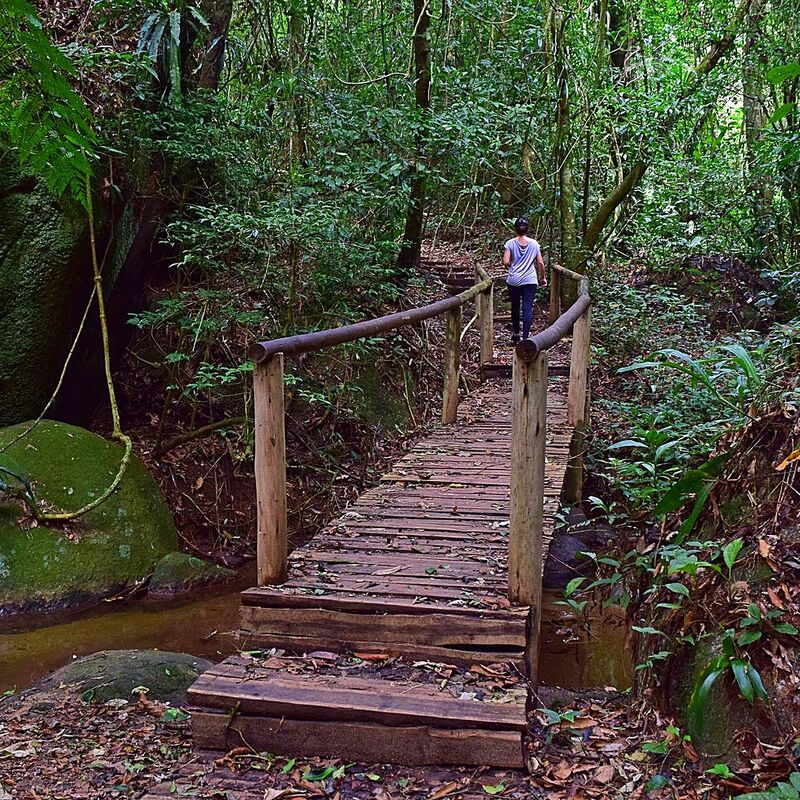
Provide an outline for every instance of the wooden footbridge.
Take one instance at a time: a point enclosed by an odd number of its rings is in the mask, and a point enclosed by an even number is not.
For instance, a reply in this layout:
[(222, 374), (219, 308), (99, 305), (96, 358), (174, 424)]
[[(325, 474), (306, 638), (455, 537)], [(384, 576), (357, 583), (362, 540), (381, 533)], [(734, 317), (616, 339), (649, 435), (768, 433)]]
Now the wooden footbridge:
[[(332, 756), (365, 762), (522, 766), (528, 687), (536, 684), (542, 568), (568, 470), (576, 470), (575, 431), (580, 438), (588, 407), (590, 299), (586, 277), (555, 266), (549, 327), (514, 348), (512, 376), (487, 381), (458, 408), (463, 306), (475, 300), (481, 365), (488, 373), (493, 364), (493, 280), (479, 269), (473, 286), (459, 294), (426, 306), (335, 329), (263, 342), (255, 347), (256, 476), (258, 504), (258, 585), (242, 593), (241, 635), (246, 654), (228, 659), (202, 675), (190, 691), (195, 742), (200, 747), (222, 749), (244, 746), (286, 755)], [(284, 358), (415, 324), (439, 315), (447, 315), (442, 425), (416, 445), (344, 514), (288, 556), (283, 379)], [(570, 375), (548, 375), (548, 350), (571, 334)], [(561, 280), (577, 281), (577, 299), (562, 315), (558, 299)]]

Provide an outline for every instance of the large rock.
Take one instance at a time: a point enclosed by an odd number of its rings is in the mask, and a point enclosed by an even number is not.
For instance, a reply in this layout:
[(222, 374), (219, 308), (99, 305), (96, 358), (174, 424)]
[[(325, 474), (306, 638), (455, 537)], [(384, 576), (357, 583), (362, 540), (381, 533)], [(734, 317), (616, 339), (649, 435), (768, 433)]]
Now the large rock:
[(148, 588), (147, 598), (151, 601), (166, 601), (184, 597), (211, 585), (224, 585), (236, 578), (236, 572), (182, 552), (174, 552), (166, 555), (156, 563)]
[(3, 335), (0, 339), (0, 425), (18, 421), (39, 413), (47, 401), (83, 310), (79, 297), (83, 291), (86, 300), (91, 287), (91, 266), (86, 245), (87, 222), (79, 214), (62, 209), (45, 187), (19, 173), (13, 156), (3, 152), (0, 158), (0, 279), (0, 317), (3, 321)]
[[(16, 156), (5, 149), (0, 138), (0, 319), (4, 320), (0, 344), (0, 426), (14, 424), (40, 414), (52, 393), (77, 332), (93, 283), (86, 213), (54, 198), (44, 185), (19, 170)], [(103, 261), (103, 281), (112, 357), (119, 353), (132, 329), (125, 323), (130, 312), (140, 307), (147, 275), (160, 261), (151, 244), (159, 217), (160, 201), (152, 199), (136, 205), (125, 198), (108, 203), (98, 196), (94, 205), (98, 252)], [(86, 424), (95, 412), (95, 403), (104, 401), (104, 374), (100, 332), (96, 306), (89, 315), (50, 415), (79, 424)]]
[(136, 699), (138, 693), (134, 691), (142, 687), (146, 688), (148, 699), (179, 705), (186, 705), (186, 691), (200, 674), (212, 666), (212, 662), (189, 654), (146, 650), (120, 650), (116, 651), (104, 651), (80, 658), (53, 673), (46, 681), (46, 686), (71, 685), (77, 686), (87, 700), (102, 702), (117, 698), (131, 700)]
[[(169, 511), (154, 480), (140, 460), (133, 456), (118, 490), (96, 508), (69, 523), (32, 527), (21, 502), (0, 494), (0, 622), (15, 614), (85, 604), (111, 595), (148, 577), (158, 559), (178, 548), (177, 534)], [(0, 465), (28, 477), (40, 502), (51, 508), (68, 511), (80, 508), (107, 490), (117, 472), (123, 453), (122, 447), (81, 428), (45, 420), (4, 452), (4, 446), (28, 427), (27, 423), (0, 430)]]

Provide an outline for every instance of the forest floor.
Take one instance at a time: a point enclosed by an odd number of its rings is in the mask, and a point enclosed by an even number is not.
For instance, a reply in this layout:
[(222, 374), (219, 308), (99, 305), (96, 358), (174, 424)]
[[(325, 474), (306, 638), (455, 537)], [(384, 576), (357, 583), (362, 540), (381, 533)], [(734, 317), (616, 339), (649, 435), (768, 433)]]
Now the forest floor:
[[(123, 402), (126, 428), (134, 443), (135, 451), (153, 473), (171, 510), (185, 551), (235, 568), (254, 556), (255, 506), (252, 452), (248, 453), (247, 436), (236, 417), (238, 407), (197, 408), (176, 396), (162, 363), (175, 346), (172, 340), (155, 338), (152, 331), (136, 333), (115, 376)], [(290, 546), (297, 546), (345, 508), (418, 436), (423, 435), (440, 410), (433, 399), (440, 388), (445, 322), (438, 318), (426, 323), (425, 352), (415, 352), (414, 342), (406, 341), (416, 365), (412, 396), (406, 396), (410, 426), (405, 434), (377, 421), (356, 418), (351, 409), (289, 401), (287, 408), (287, 437)], [(425, 247), (420, 281), (409, 285), (402, 308), (438, 301), (448, 294), (449, 275), (473, 275), (476, 256), (472, 244), (442, 241)], [(304, 356), (301, 365), (286, 366), (289, 371), (299, 369), (327, 385), (334, 397), (338, 380), (355, 379), (345, 368), (340, 375), (326, 363)], [(178, 439), (226, 415), (234, 418), (230, 426), (182, 441)], [(470, 352), (463, 360), (465, 384), (474, 385), (478, 379)], [(151, 286), (150, 303), (171, 296), (172, 286)], [(107, 411), (101, 410), (92, 428), (103, 435), (110, 427)], [(245, 354), (248, 343), (234, 330), (228, 347)], [(382, 380), (391, 384), (398, 376), (383, 374)], [(465, 344), (474, 350), (471, 336)], [(245, 296), (241, 312), (248, 310)]]
[(145, 698), (90, 703), (67, 686), (30, 690), (0, 703), (0, 797), (24, 800), (104, 800), (108, 798), (161, 796), (253, 800), (301, 798), (419, 798), (426, 800), (485, 798), (592, 798), (658, 796), (701, 797), (725, 796), (723, 786), (718, 795), (708, 795), (714, 781), (703, 773), (699, 759), (689, 743), (682, 743), (682, 768), (666, 770), (660, 742), (665, 739), (665, 721), (647, 707), (613, 691), (569, 692), (544, 690), (540, 704), (560, 709), (531, 714), (528, 761), (530, 772), (476, 768), (427, 768), (356, 764), (332, 760), (277, 757), (240, 748), (225, 755), (193, 752), (189, 724), (183, 712)]

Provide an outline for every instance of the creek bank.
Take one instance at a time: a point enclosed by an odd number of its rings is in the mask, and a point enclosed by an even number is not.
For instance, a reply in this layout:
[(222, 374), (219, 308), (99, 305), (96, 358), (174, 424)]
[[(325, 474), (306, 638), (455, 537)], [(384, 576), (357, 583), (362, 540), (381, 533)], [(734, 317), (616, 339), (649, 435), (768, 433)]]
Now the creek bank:
[(569, 510), (562, 525), (556, 529), (548, 551), (548, 556), (544, 567), (543, 588), (547, 590), (563, 590), (571, 580), (577, 577), (588, 577), (594, 573), (596, 565), (594, 561), (583, 553), (604, 552), (617, 538), (617, 534), (612, 527), (601, 521), (590, 519), (579, 505)]

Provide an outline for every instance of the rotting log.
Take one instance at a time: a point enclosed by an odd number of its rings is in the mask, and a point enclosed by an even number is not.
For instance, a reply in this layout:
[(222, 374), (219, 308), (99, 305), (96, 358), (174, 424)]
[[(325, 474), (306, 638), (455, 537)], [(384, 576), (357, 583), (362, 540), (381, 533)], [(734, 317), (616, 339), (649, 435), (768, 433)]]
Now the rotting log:
[(446, 327), (444, 365), (444, 377), (442, 399), (442, 423), (446, 425), (455, 423), (457, 419), (458, 404), (459, 400), (458, 394), (460, 366), (460, 337), (462, 322), (462, 309), (460, 305), (447, 312)]
[(255, 365), (254, 372), (255, 442), (255, 474), (257, 498), (257, 559), (258, 585), (282, 583), (286, 579), (288, 547), (287, 536), (286, 471), (283, 371), (283, 355), (279, 353)]

